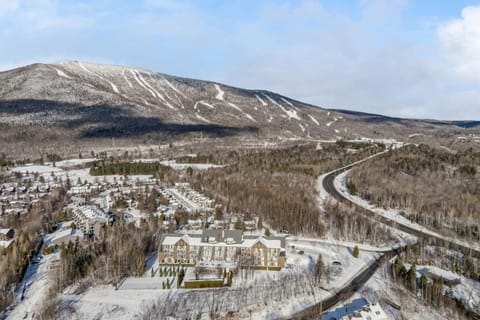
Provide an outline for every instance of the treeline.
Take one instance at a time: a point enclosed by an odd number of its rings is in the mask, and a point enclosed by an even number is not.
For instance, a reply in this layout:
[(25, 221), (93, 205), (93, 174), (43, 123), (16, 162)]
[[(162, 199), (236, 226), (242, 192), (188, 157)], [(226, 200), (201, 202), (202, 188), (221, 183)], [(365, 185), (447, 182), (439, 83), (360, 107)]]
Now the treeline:
[(381, 207), (388, 208), (406, 209), (404, 215), (412, 221), (449, 236), (458, 237), (471, 241), (480, 241), (480, 220), (478, 214), (480, 210), (480, 180), (477, 172), (480, 165), (480, 153), (475, 152), (471, 149), (461, 152), (453, 153), (445, 150), (435, 149), (425, 145), (418, 146), (409, 146), (393, 151), (364, 163), (352, 170), (347, 177), (348, 185), (357, 192), (359, 196)]
[(328, 202), (324, 207), (325, 209), (325, 214), (324, 221), (329, 227), (330, 234), (336, 239), (345, 240), (363, 243), (368, 243), (377, 246), (386, 245), (390, 245), (398, 240), (391, 231), (391, 228), (371, 218), (367, 217), (362, 213), (357, 211), (357, 207), (339, 203)]
[(21, 215), (10, 215), (2, 217), (1, 223), (1, 227), (12, 227), (15, 231), (15, 240), (11, 246), (5, 249), (0, 249), (0, 310), (3, 310), (14, 301), (14, 292), (19, 286), (32, 256), (38, 252), (42, 243), (42, 232), (45, 228), (49, 228), (54, 220), (60, 213), (63, 207), (65, 194), (62, 190), (56, 189), (48, 199), (38, 202), (34, 205), (29, 207), (28, 213)]
[(122, 162), (101, 160), (99, 161), (94, 161), (87, 164), (90, 168), (90, 174), (94, 176), (107, 175), (153, 175), (159, 172), (165, 172), (171, 169), (167, 166), (162, 165), (158, 162)]
[(225, 160), (227, 167), (196, 172), (188, 177), (194, 188), (205, 192), (222, 204), (226, 211), (249, 214), (258, 215), (274, 229), (286, 229), (296, 234), (324, 235), (325, 228), (316, 198), (315, 184), (318, 175), (351, 162), (356, 161), (381, 150), (382, 146), (372, 145), (366, 145), (354, 153), (348, 151), (337, 144), (329, 144), (320, 150), (314, 145), (307, 145), (271, 150), (231, 151)]
[(200, 154), (198, 155), (192, 156), (188, 156), (176, 157), (175, 159), (177, 163), (201, 163), (201, 164), (205, 163), (214, 164), (218, 164), (218, 162), (216, 158), (211, 154), (204, 155)]
[(152, 216), (138, 228), (133, 224), (126, 224), (119, 220), (112, 225), (104, 228), (100, 241), (84, 243), (83, 245), (78, 242), (74, 243), (69, 243), (61, 248), (61, 263), (54, 276), (57, 292), (61, 292), (66, 286), (87, 280), (92, 283), (99, 284), (117, 284), (124, 276), (141, 276), (146, 270), (146, 258), (158, 249), (159, 231), (161, 222)]
[[(411, 292), (425, 303), (433, 307), (450, 315), (455, 315), (456, 318), (472, 318), (472, 311), (465, 306), (466, 301), (462, 301), (453, 296), (453, 286), (456, 284), (448, 282), (439, 276), (430, 278), (423, 274), (417, 279), (417, 271), (418, 259), (421, 259), (421, 255), (422, 245), (418, 244), (408, 247), (406, 251), (395, 259), (390, 270), (392, 280), (396, 283), (401, 285)], [(409, 266), (407, 269), (405, 260), (409, 262)]]

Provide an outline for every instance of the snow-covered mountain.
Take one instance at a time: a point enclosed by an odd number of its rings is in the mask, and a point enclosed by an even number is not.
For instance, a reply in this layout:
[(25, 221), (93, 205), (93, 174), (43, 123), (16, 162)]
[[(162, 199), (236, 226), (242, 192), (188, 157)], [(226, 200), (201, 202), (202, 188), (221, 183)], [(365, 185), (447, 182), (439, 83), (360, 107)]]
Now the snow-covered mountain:
[(0, 126), (13, 132), (9, 135), (2, 135), (2, 139), (10, 141), (32, 138), (50, 141), (56, 137), (77, 139), (88, 138), (121, 138), (187, 135), (200, 132), (216, 136), (246, 135), (261, 137), (330, 139), (337, 137), (353, 138), (360, 136), (392, 137), (433, 130), (455, 125), (430, 121), (407, 120), (342, 111), (328, 110), (297, 101), (275, 93), (261, 90), (246, 90), (212, 82), (177, 77), (137, 68), (96, 64), (74, 61), (52, 64), (35, 64), (0, 73)]

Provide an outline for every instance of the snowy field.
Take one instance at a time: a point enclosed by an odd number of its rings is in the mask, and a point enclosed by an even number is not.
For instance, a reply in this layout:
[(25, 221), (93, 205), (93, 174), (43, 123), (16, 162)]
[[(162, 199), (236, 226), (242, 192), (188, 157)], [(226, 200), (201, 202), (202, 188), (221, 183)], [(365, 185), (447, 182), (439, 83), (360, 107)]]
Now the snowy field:
[[(161, 289), (162, 278), (158, 274), (158, 263), (154, 255), (147, 262), (147, 269), (143, 277), (127, 279), (118, 291), (112, 286), (99, 286), (90, 288), (80, 295), (63, 294), (61, 300), (68, 308), (64, 315), (70, 319), (133, 319), (144, 311), (148, 304), (165, 301), (167, 305), (175, 308), (184, 305), (189, 306), (181, 311), (187, 318), (199, 309), (203, 313), (202, 318), (208, 319), (207, 314), (214, 300), (227, 310), (235, 310), (235, 319), (276, 319), (289, 316), (333, 294), (335, 290), (344, 285), (377, 257), (377, 253), (360, 251), (360, 258), (354, 258), (351, 253), (351, 248), (302, 239), (287, 242), (287, 262), (289, 266), (281, 271), (253, 271), (241, 270), (234, 280), (231, 288), (190, 290), (178, 289)], [(329, 279), (325, 277), (321, 284), (321, 288), (313, 286), (308, 270), (312, 268), (319, 254), (321, 254), (325, 265), (332, 265), (334, 261), (342, 265), (332, 268)], [(145, 285), (152, 289), (134, 289), (139, 285)], [(238, 298), (239, 302), (234, 301)]]
[[(78, 178), (82, 183), (86, 180), (89, 183), (101, 182), (106, 181), (110, 183), (119, 182), (123, 182), (124, 177), (121, 175), (93, 176), (89, 174), (89, 168), (77, 169), (68, 169), (60, 168), (57, 163), (55, 167), (51, 164), (37, 165), (30, 164), (22, 166), (18, 166), (11, 169), (15, 172), (20, 172), (24, 174), (28, 173), (30, 174), (37, 173), (45, 179), (46, 183), (55, 184), (55, 176), (59, 182), (60, 177), (64, 183), (68, 178), (73, 186), (77, 185)], [(128, 177), (129, 181), (147, 181), (153, 176), (149, 175), (129, 175)], [(77, 160), (87, 160), (85, 159), (78, 159), (74, 160), (65, 160), (74, 166), (78, 165)]]

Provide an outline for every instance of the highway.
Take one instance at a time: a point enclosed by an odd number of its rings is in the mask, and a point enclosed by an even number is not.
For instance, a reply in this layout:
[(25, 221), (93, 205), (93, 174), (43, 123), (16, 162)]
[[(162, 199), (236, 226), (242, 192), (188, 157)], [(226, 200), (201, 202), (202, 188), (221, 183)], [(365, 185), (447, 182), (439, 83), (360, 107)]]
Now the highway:
[[(360, 214), (363, 214), (393, 228), (397, 229), (417, 237), (419, 241), (430, 244), (462, 252), (467, 255), (480, 258), (480, 251), (444, 238), (424, 233), (406, 225), (400, 224), (396, 221), (375, 213), (352, 202), (341, 194), (335, 187), (334, 182), (335, 178), (340, 174), (363, 162), (380, 155), (386, 152), (382, 152), (352, 164), (333, 171), (327, 174), (324, 178), (322, 182), (323, 187), (327, 192), (331, 196), (340, 202), (352, 204)], [(367, 268), (363, 272), (359, 273), (356, 277), (332, 296), (317, 303), (292, 315), (291, 319), (312, 319), (317, 318), (325, 311), (352, 296), (354, 292), (363, 286), (381, 265), (385, 263), (406, 248), (402, 247), (386, 252)]]
[(347, 170), (351, 169), (355, 164), (328, 173), (323, 180), (323, 188), (334, 198), (338, 201), (351, 204), (356, 207), (357, 211), (358, 212), (374, 219), (393, 228), (397, 229), (417, 237), (419, 241), (423, 241), (425, 243), (463, 252), (466, 256), (470, 256), (480, 258), (480, 250), (459, 243), (449, 239), (425, 233), (407, 225), (401, 224), (394, 220), (388, 218), (358, 205), (352, 202), (341, 194), (335, 187), (334, 184), (335, 177)]

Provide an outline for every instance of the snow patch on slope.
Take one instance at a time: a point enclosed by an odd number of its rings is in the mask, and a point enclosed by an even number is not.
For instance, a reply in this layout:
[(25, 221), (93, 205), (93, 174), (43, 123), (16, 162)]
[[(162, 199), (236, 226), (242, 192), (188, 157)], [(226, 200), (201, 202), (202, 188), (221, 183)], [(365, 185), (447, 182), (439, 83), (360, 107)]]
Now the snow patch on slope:
[(163, 77), (162, 76), (163, 81), (177, 93), (183, 97), (184, 98), (186, 98), (186, 96), (171, 83), (166, 79)]
[(249, 119), (254, 122), (256, 122), (256, 120), (249, 114), (245, 112), (238, 106), (232, 103), (228, 103), (228, 105), (234, 108), (242, 113)]
[(262, 105), (263, 106), (268, 106), (268, 105), (262, 98), (255, 94), (255, 96), (257, 99)]
[(214, 84), (215, 87), (218, 93), (217, 92), (216, 99), (224, 101), (224, 92), (220, 87), (218, 84)]
[(95, 76), (96, 76), (110, 84), (110, 85), (115, 93), (119, 94), (120, 93), (116, 85), (112, 82), (100, 75), (88, 69), (80, 62), (78, 62), (79, 66), (86, 72)]
[(197, 113), (194, 115), (199, 119), (205, 122), (209, 123), (211, 122)]
[(130, 88), (133, 88), (133, 85), (132, 84), (125, 75), (125, 69), (122, 69), (121, 76), (122, 74), (122, 78), (123, 77)]
[(66, 74), (61, 70), (56, 68), (54, 68), (56, 71), (58, 75), (58, 76), (63, 77), (68, 79), (72, 79), (72, 77), (71, 77)]
[(299, 120), (301, 120), (297, 113), (297, 111), (293, 110), (288, 110), (273, 99), (269, 96), (267, 94), (263, 94), (269, 101), (276, 105), (285, 113), (286, 113), (290, 120), (290, 118), (293, 118)]
[(319, 123), (312, 115), (308, 114), (308, 115), (313, 122), (318, 126), (321, 125)]

